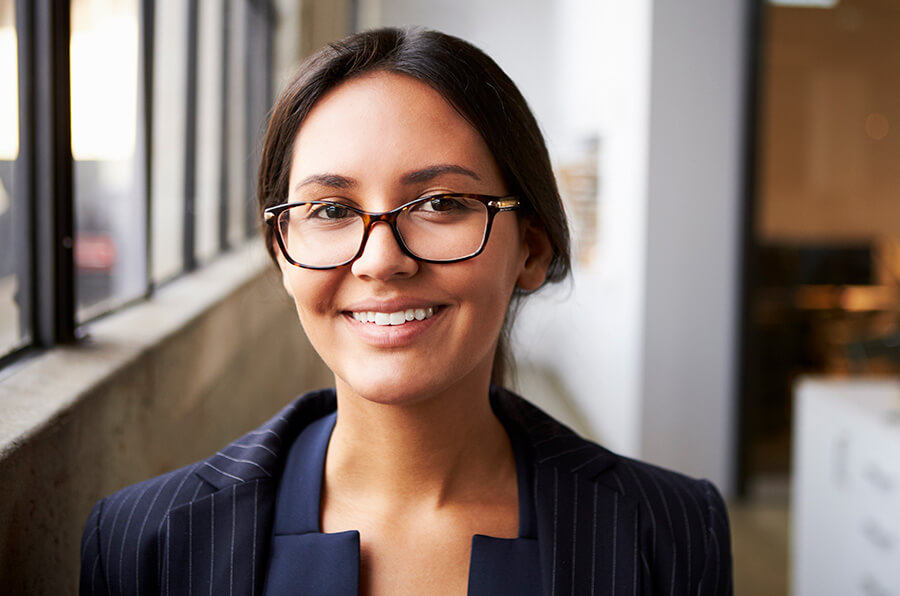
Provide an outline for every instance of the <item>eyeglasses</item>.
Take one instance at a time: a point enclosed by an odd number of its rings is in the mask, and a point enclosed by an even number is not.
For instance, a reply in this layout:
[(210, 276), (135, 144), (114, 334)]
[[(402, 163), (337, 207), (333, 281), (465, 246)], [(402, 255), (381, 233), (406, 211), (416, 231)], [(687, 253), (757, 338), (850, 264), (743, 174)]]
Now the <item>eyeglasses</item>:
[(399, 246), (410, 257), (429, 263), (452, 263), (472, 258), (481, 253), (487, 242), (495, 215), (500, 212), (516, 210), (521, 204), (514, 196), (501, 197), (471, 194), (440, 194), (417, 199), (390, 211), (377, 213), (363, 211), (342, 203), (331, 201), (316, 201), (289, 203), (268, 208), (264, 211), (265, 223), (274, 226), (278, 243), (287, 261), (296, 266), (311, 269), (331, 269), (350, 264), (362, 254), (372, 226), (379, 221), (389, 225)]

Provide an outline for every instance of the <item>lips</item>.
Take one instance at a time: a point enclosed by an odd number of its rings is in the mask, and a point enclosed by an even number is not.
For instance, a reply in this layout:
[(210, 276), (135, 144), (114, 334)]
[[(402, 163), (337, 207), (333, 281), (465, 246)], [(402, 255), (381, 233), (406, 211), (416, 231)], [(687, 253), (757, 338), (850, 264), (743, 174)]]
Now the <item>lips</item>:
[(366, 344), (378, 348), (396, 349), (411, 345), (441, 320), (446, 310), (443, 305), (434, 305), (428, 306), (420, 302), (416, 304), (402, 303), (399, 300), (393, 303), (358, 303), (342, 313), (350, 331), (360, 340)]
[(368, 323), (383, 326), (398, 326), (413, 321), (420, 321), (431, 318), (435, 312), (435, 307), (427, 307), (423, 308), (408, 308), (391, 312), (367, 311), (351, 311), (351, 316), (357, 321), (363, 323)]

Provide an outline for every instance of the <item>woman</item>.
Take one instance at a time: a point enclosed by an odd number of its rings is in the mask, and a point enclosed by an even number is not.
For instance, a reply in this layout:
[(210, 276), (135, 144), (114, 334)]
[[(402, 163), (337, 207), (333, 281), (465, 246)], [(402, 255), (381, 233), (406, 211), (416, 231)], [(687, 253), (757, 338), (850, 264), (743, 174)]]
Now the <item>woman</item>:
[(726, 508), (713, 485), (621, 457), (579, 437), (520, 398), (490, 382), (502, 382), (509, 312), (518, 296), (565, 277), (569, 270), (568, 239), (564, 215), (539, 129), (517, 88), (487, 56), (461, 40), (432, 31), (388, 29), (358, 34), (323, 49), (309, 60), (279, 98), (269, 122), (259, 173), (258, 198), (265, 225), (265, 240), (309, 339), (334, 374), (336, 388), (304, 395), (273, 419), (205, 461), (120, 491), (94, 507), (83, 538), (82, 593), (345, 594), (727, 594), (732, 588)]

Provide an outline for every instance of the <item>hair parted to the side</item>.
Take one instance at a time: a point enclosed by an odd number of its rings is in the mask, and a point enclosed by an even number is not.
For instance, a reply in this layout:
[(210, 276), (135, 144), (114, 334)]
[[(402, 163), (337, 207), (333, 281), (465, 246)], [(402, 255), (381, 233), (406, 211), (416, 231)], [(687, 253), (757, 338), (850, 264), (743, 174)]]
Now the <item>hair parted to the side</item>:
[[(409, 76), (435, 89), (480, 133), (503, 175), (508, 192), (519, 197), (525, 207), (517, 213), (545, 231), (554, 251), (545, 282), (559, 282), (568, 275), (571, 267), (569, 234), (564, 209), (559, 195), (546, 146), (538, 125), (525, 100), (513, 82), (491, 58), (469, 43), (453, 36), (422, 28), (385, 28), (358, 33), (327, 45), (306, 60), (278, 98), (271, 112), (264, 140), (258, 174), (257, 197), (260, 217), (265, 208), (287, 202), (291, 161), (296, 135), (313, 106), (329, 91), (347, 80), (368, 73), (383, 71)], [(499, 338), (492, 371), (492, 383), (501, 384), (514, 365), (509, 349), (509, 333), (521, 292), (516, 290)], [(265, 245), (271, 256), (276, 259), (272, 226), (263, 226)]]

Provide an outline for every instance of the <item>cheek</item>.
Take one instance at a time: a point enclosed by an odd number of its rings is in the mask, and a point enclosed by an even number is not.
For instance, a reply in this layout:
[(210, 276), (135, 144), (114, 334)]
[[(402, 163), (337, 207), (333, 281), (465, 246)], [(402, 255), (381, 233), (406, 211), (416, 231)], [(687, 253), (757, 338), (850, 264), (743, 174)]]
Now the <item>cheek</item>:
[(308, 335), (315, 328), (316, 316), (324, 313), (331, 312), (332, 307), (331, 300), (334, 295), (337, 282), (336, 276), (330, 272), (318, 271), (310, 271), (294, 267), (295, 271), (288, 271), (283, 277), (285, 287), (295, 304), (301, 322)]
[(485, 250), (476, 260), (481, 259), (481, 267), (485, 272), (485, 282), (506, 289), (510, 295), (525, 265), (526, 251), (522, 241), (522, 236), (518, 221), (513, 217), (506, 217), (501, 220), (498, 216)]
[(464, 288), (478, 306), (480, 319), (485, 320), (489, 318), (498, 329), (504, 318), (518, 277), (523, 265), (524, 257), (518, 242), (517, 225), (499, 227), (493, 231), (487, 247), (483, 253), (471, 261), (460, 265), (470, 264), (468, 268), (460, 268), (456, 282), (457, 287)]

